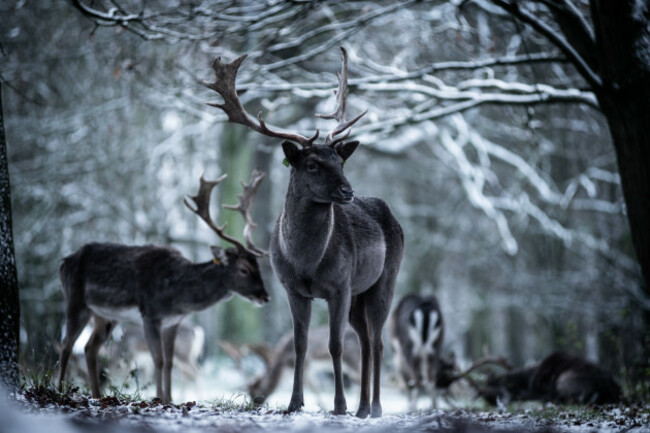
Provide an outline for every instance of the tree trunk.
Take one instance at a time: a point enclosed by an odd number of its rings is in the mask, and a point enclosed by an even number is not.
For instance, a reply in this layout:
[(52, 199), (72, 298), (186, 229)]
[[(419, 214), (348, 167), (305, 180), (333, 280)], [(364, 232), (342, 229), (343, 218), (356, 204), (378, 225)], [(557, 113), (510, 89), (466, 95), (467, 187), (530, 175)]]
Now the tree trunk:
[(648, 28), (648, 17), (643, 12), (639, 2), (628, 0), (616, 2), (594, 0), (592, 10), (595, 24), (600, 73), (603, 83), (602, 88), (596, 90), (597, 97), (608, 122), (616, 153), (633, 243), (645, 282), (645, 292), (650, 294), (650, 230), (647, 225), (650, 220), (650, 32)]
[[(646, 2), (627, 0), (615, 2), (592, 0), (592, 15), (595, 25), (599, 67), (603, 85), (596, 93), (603, 112), (607, 118), (616, 153), (632, 240), (645, 282), (643, 291), (650, 296), (650, 191), (650, 30), (648, 26), (650, 7)], [(639, 359), (632, 363), (632, 379), (636, 381), (648, 381), (647, 369), (650, 350), (650, 312), (646, 310), (643, 315), (646, 330), (639, 337)]]
[(0, 383), (9, 389), (16, 389), (18, 384), (19, 327), (20, 313), (19, 298), (12, 229), (11, 197), (10, 188), (2, 103), (2, 88), (0, 84), (0, 283)]

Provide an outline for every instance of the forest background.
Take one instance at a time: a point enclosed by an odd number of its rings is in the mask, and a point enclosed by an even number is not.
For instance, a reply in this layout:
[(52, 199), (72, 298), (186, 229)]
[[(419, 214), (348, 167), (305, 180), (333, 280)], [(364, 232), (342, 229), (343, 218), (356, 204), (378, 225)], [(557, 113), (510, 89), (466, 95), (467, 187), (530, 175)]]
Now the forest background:
[[(310, 135), (316, 127), (326, 131), (330, 125), (313, 114), (332, 110), (341, 44), (350, 54), (350, 113), (370, 110), (352, 134), (363, 143), (345, 168), (357, 194), (379, 196), (388, 202), (405, 230), (406, 248), (395, 299), (411, 291), (438, 296), (447, 325), (444, 349), (464, 364), (487, 353), (506, 356), (515, 366), (528, 364), (560, 349), (583, 355), (614, 371), (631, 393), (647, 393), (649, 299), (631, 236), (615, 145), (594, 84), (557, 43), (516, 14), (527, 10), (558, 34), (564, 29), (550, 1), (526, 2), (523, 8), (506, 12), (509, 1), (301, 2), (200, 2), (161, 0), (152, 6), (130, 1), (8, 2), (1, 5), (0, 68), (20, 299), (21, 362), (25, 369), (56, 365), (64, 315), (58, 272), (61, 259), (90, 241), (173, 245), (195, 261), (208, 260), (216, 237), (182, 204), (184, 195), (195, 192), (201, 172), (212, 178), (227, 172), (230, 178), (219, 188), (219, 203), (235, 203), (240, 181), (255, 167), (269, 173), (255, 202), (256, 242), (264, 246), (281, 209), (288, 177), (279, 143), (227, 122), (221, 111), (203, 104), (219, 97), (200, 84), (213, 79), (210, 64), (217, 55), (228, 61), (248, 52), (237, 85), (249, 113), (262, 110), (268, 123)], [(205, 358), (222, 356), (217, 341), (227, 339), (242, 344), (276, 340), (291, 327), (284, 291), (272, 274), (268, 260), (261, 262), (272, 301), (261, 310), (236, 297), (189, 319), (206, 331)], [(218, 212), (233, 234), (242, 232), (239, 216)], [(588, 25), (592, 24), (588, 1), (570, 3)], [(314, 324), (326, 322), (326, 307), (317, 303)]]

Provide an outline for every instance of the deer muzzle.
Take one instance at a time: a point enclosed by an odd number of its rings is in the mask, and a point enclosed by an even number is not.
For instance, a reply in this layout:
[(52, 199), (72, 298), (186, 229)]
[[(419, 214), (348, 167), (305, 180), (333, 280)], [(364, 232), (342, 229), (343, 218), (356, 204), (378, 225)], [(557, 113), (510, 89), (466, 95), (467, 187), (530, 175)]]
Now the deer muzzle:
[(354, 197), (354, 193), (352, 189), (349, 185), (343, 184), (342, 185), (341, 184), (336, 192), (336, 197), (338, 202), (343, 204), (352, 202)]

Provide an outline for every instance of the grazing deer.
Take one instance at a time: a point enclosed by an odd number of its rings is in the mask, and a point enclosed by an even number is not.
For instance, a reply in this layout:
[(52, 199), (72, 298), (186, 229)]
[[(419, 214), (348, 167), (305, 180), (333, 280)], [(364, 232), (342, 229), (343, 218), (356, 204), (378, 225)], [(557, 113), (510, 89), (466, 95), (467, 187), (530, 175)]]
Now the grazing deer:
[(424, 390), (431, 398), (433, 408), (437, 408), (436, 381), (440, 372), (440, 359), (444, 336), (444, 322), (438, 302), (434, 296), (423, 296), (416, 294), (410, 294), (403, 297), (391, 316), (390, 325), (390, 332), (394, 361), (409, 397), (409, 406), (411, 411), (415, 411), (419, 393)]
[[(247, 385), (248, 393), (256, 404), (262, 404), (276, 389), (286, 369), (295, 367), (295, 357), (293, 337), (293, 332), (288, 332), (279, 339), (278, 343), (273, 346), (262, 344), (250, 346), (251, 351), (260, 356), (265, 363), (265, 370)], [(306, 383), (318, 395), (318, 387), (316, 377), (323, 369), (322, 362), (331, 361), (327, 340), (329, 329), (326, 325), (309, 330), (308, 339), (308, 346), (305, 357)], [(347, 327), (344, 335), (342, 363), (344, 374), (356, 382), (360, 382), (360, 351), (358, 339), (355, 332), (351, 328)], [(226, 342), (220, 342), (221, 347), (239, 365), (241, 359), (246, 351)]]
[(186, 260), (177, 249), (161, 246), (130, 246), (108, 243), (90, 243), (64, 259), (60, 269), (62, 287), (66, 300), (66, 332), (60, 357), (59, 391), (61, 390), (70, 354), (77, 338), (90, 318), (94, 318), (94, 331), (84, 349), (93, 398), (101, 397), (97, 364), (98, 351), (117, 322), (134, 316), (142, 319), (145, 338), (155, 366), (156, 394), (165, 403), (171, 402), (171, 373), (175, 339), (180, 321), (189, 314), (209, 307), (219, 301), (227, 299), (233, 292), (261, 305), (269, 300), (260, 273), (257, 259), (266, 253), (253, 245), (251, 234), (255, 225), (250, 217), (250, 210), (255, 192), (265, 174), (254, 171), (249, 185), (245, 185), (238, 205), (228, 207), (242, 213), (246, 221), (245, 236), (247, 247), (227, 234), (213, 222), (209, 212), (210, 195), (213, 189), (226, 175), (215, 181), (207, 181), (201, 176), (198, 195), (190, 197), (197, 206), (194, 210), (186, 199), (185, 204), (214, 230), (219, 237), (233, 244), (234, 248), (211, 247), (214, 259), (206, 263), (196, 264)]
[(478, 387), (479, 394), (489, 402), (495, 404), (499, 401), (506, 404), (511, 401), (522, 400), (540, 400), (561, 403), (575, 403), (582, 404), (587, 403), (598, 404), (615, 403), (621, 401), (622, 395), (620, 387), (613, 377), (610, 372), (592, 362), (580, 357), (561, 352), (557, 352), (548, 356), (534, 366), (517, 370), (503, 374), (489, 377), (486, 384)]
[[(337, 138), (363, 116), (365, 112), (348, 121), (345, 120), (347, 89), (347, 53), (343, 48), (342, 72), (338, 77), (337, 106), (335, 112), (319, 117), (337, 120), (337, 126), (328, 133), (324, 144), (315, 144), (319, 131), (311, 137), (271, 130), (259, 114), (257, 122), (245, 111), (238, 98), (235, 85), (236, 73), (245, 55), (226, 65), (218, 58), (213, 63), (217, 81), (205, 85), (220, 94), (225, 102), (209, 104), (221, 108), (227, 115), (229, 121), (242, 124), (265, 135), (283, 139), (282, 147), (291, 172), (283, 210), (277, 221), (271, 240), (271, 262), (275, 273), (287, 291), (293, 322), (296, 359), (292, 395), (288, 408), (291, 413), (303, 407), (303, 372), (308, 342), (308, 330), (311, 313), (311, 302), (314, 298), (325, 299), (328, 305), (330, 334), (329, 349), (332, 358), (335, 381), (334, 414), (346, 414), (347, 407), (343, 389), (342, 359), (344, 330), (348, 319), (358, 335), (362, 352), (360, 401), (357, 416), (363, 418), (370, 414), (374, 417), (381, 416), (380, 379), (383, 352), (382, 331), (390, 309), (396, 279), (403, 253), (403, 232), (387, 204), (378, 198), (356, 197), (350, 184), (343, 172), (343, 165), (357, 148), (359, 141), (345, 141), (350, 132)], [(370, 364), (373, 369), (373, 400), (370, 406)]]
[[(147, 368), (151, 356), (141, 327), (125, 327), (115, 326), (111, 332), (112, 344), (104, 344), (100, 352), (103, 358), (119, 362), (113, 362), (106, 369), (102, 368), (99, 374), (99, 385), (100, 389), (104, 386), (109, 375), (125, 378), (128, 374), (137, 373), (140, 382), (144, 379), (150, 382), (154, 375), (153, 369)], [(176, 371), (180, 370), (186, 380), (192, 381), (196, 380), (200, 369), (199, 360), (203, 352), (205, 339), (203, 328), (183, 322), (179, 322), (173, 355), (174, 359), (173, 364)], [(93, 332), (92, 324), (87, 324), (80, 334), (73, 347), (66, 370), (66, 374), (69, 378), (70, 373), (90, 383), (86, 366), (81, 364), (85, 346)], [(62, 346), (57, 344), (57, 350), (60, 354)]]

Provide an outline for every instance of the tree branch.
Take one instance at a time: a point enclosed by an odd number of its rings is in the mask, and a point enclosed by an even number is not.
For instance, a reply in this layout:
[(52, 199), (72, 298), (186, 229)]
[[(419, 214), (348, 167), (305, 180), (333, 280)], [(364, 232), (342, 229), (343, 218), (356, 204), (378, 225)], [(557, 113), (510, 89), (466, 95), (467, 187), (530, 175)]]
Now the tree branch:
[(561, 50), (574, 65), (578, 71), (589, 84), (596, 90), (602, 86), (602, 81), (598, 74), (589, 66), (585, 60), (567, 40), (563, 38), (552, 28), (546, 23), (539, 19), (529, 11), (523, 9), (517, 1), (507, 0), (492, 0), (493, 3), (499, 6), (515, 18), (529, 25), (535, 30), (547, 38), (552, 43)]
[(576, 50), (593, 70), (598, 70), (598, 62), (595, 53), (595, 36), (594, 31), (590, 26), (586, 19), (574, 4), (569, 0), (538, 0), (542, 3), (546, 5), (553, 15), (560, 28), (567, 39)]

